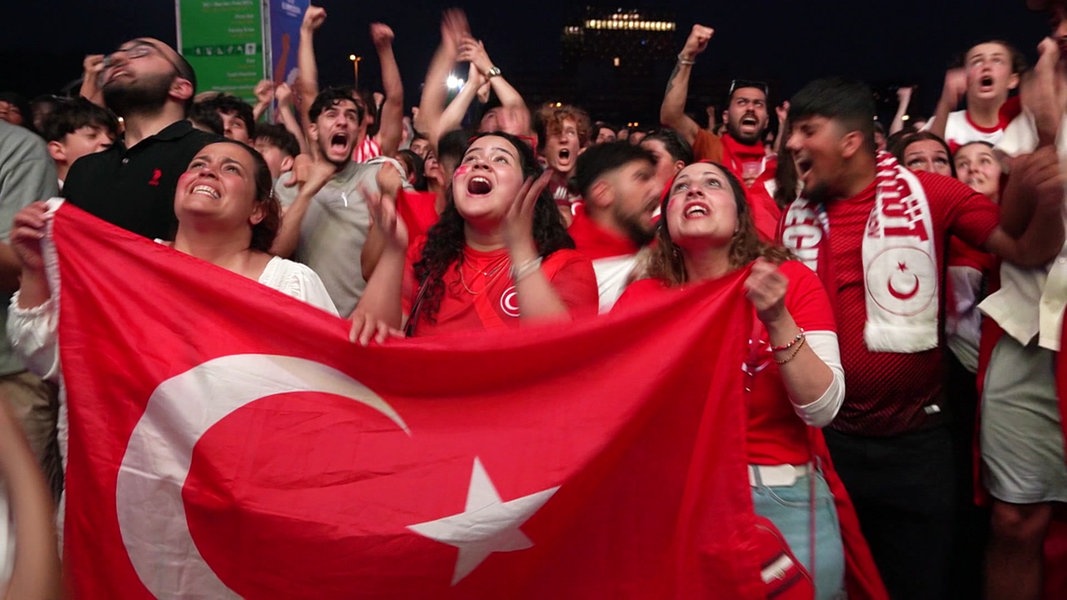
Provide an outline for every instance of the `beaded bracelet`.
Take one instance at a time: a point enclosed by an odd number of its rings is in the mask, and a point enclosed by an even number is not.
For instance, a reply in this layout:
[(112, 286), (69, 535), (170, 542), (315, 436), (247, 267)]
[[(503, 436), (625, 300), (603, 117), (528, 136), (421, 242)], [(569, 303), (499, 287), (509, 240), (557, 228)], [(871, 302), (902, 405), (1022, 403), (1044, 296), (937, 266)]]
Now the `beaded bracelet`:
[(776, 364), (783, 365), (789, 362), (795, 358), (801, 349), (805, 345), (806, 338), (800, 337), (800, 342), (796, 346), (794, 350), (790, 353), (788, 357), (782, 360), (775, 360)]
[(517, 267), (513, 265), (511, 268), (511, 277), (514, 282), (517, 283), (541, 268), (542, 261), (542, 257), (538, 256), (523, 263)]
[(680, 53), (677, 58), (678, 64), (683, 65), (690, 66), (695, 65), (695, 59), (688, 59), (684, 58), (684, 55)]
[(793, 339), (784, 345), (771, 347), (772, 352), (778, 352), (787, 350), (793, 347), (797, 343), (805, 337), (805, 333), (803, 328), (799, 328), (799, 331)]

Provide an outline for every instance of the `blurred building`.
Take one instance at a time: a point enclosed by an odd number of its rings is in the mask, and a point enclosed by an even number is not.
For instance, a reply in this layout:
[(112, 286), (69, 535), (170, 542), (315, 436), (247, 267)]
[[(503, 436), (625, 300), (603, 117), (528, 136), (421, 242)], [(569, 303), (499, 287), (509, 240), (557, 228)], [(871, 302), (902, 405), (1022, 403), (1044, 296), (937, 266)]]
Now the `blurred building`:
[(564, 94), (563, 101), (573, 100), (582, 104), (595, 120), (605, 120), (621, 125), (634, 121), (652, 127), (657, 125), (662, 92), (679, 47), (676, 23), (672, 12), (653, 9), (586, 7), (563, 27), (561, 41), (561, 63), (563, 79), (570, 83), (569, 93)]

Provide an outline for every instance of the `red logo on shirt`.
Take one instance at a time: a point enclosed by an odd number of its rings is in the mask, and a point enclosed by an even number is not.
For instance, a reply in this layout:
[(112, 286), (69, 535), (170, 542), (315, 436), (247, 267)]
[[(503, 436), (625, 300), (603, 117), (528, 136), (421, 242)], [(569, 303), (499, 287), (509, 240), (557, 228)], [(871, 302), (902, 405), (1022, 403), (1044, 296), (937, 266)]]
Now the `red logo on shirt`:
[(159, 186), (160, 180), (163, 172), (159, 169), (154, 169), (152, 177), (148, 182), (148, 185), (153, 186)]

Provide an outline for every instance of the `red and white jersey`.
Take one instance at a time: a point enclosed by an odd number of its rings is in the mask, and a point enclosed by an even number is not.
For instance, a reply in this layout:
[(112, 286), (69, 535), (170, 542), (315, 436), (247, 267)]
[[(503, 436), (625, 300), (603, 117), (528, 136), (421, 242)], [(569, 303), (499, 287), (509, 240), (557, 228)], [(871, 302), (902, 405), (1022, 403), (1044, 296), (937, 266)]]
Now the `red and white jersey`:
[(360, 144), (353, 149), (353, 161), (359, 163), (366, 162), (374, 158), (381, 156), (381, 148), (379, 143), (369, 136), (366, 136)]
[(599, 310), (601, 314), (609, 312), (625, 288), (636, 263), (636, 256), (639, 249), (634, 242), (627, 237), (605, 229), (598, 225), (583, 212), (579, 212), (575, 217), (568, 231), (575, 243), (575, 249), (592, 261), (597, 280), (599, 300)]
[[(945, 134), (944, 138), (953, 153), (965, 144), (980, 141), (995, 145), (1000, 141), (1008, 124), (1021, 112), (1021, 105), (1017, 95), (1009, 99), (1002, 105), (998, 115), (998, 121), (996, 125), (991, 127), (980, 126), (973, 121), (966, 110), (960, 110), (949, 113), (946, 123)], [(933, 122), (932, 118), (923, 129), (929, 131)]]

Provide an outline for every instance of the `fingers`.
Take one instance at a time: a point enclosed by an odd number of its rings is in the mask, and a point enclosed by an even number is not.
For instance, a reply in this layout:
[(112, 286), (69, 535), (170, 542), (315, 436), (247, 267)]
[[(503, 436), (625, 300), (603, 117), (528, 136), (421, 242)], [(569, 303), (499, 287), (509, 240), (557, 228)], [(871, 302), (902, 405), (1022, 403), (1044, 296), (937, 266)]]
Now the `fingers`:
[(547, 186), (552, 176), (552, 171), (546, 168), (536, 180), (531, 179), (527, 179), (520, 191), (521, 204), (520, 209), (524, 214), (532, 213), (533, 209), (538, 199)]
[(357, 313), (352, 315), (352, 324), (349, 334), (349, 341), (365, 347), (372, 341), (378, 344), (383, 344), (390, 338), (405, 338), (404, 332), (389, 326), (383, 321), (379, 320), (368, 314)]

